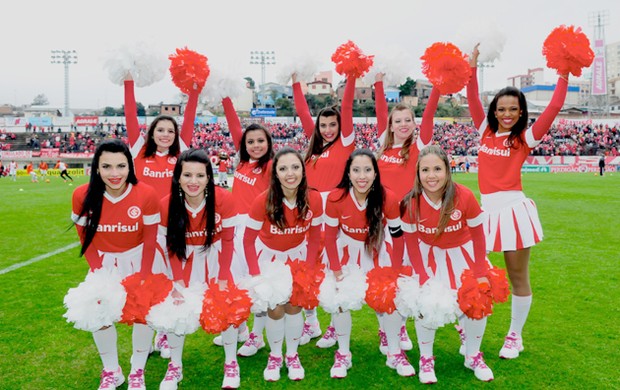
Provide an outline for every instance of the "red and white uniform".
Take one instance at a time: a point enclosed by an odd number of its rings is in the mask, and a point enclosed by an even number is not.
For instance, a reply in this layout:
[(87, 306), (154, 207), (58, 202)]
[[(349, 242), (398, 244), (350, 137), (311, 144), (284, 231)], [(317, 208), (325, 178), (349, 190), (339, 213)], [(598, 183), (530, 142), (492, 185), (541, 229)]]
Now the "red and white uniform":
[(480, 136), (480, 146), (478, 152), (478, 182), (481, 194), (481, 203), (488, 217), (484, 227), (487, 238), (487, 250), (492, 251), (509, 251), (531, 247), (543, 239), (543, 233), (534, 202), (523, 195), (520, 170), (530, 151), (539, 144), (561, 109), (567, 93), (568, 81), (560, 77), (549, 105), (531, 127), (525, 130), (521, 135), (522, 144), (515, 143), (512, 147), (507, 144), (509, 133), (494, 133), (488, 125), (485, 114), (478, 96), (476, 69), (472, 68), (472, 76), (467, 87), (471, 115)]
[[(339, 271), (344, 264), (356, 263), (366, 273), (375, 267), (388, 265), (387, 259), (392, 266), (400, 266), (402, 261), (403, 249), (402, 237), (392, 238), (393, 244), (393, 249), (389, 249), (383, 244), (380, 253), (368, 253), (364, 246), (369, 229), (366, 217), (366, 204), (360, 205), (356, 200), (352, 188), (346, 192), (342, 189), (335, 189), (328, 195), (325, 213), (325, 248), (331, 271)], [(383, 212), (384, 224), (393, 229), (400, 228), (399, 202), (391, 191), (386, 189)]]
[[(441, 216), (441, 203), (435, 204), (424, 193), (420, 196), (419, 215), (415, 215), (417, 211), (416, 201), (412, 198), (409, 208), (401, 218), (405, 240), (412, 264), (418, 275), (429, 276), (433, 275), (456, 290), (461, 285), (460, 276), (465, 269), (472, 269), (476, 277), (485, 277), (488, 262), (486, 258), (485, 241), (483, 227), (484, 215), (472, 191), (460, 184), (455, 184), (454, 210), (442, 234), (437, 237), (436, 234)], [(421, 276), (421, 283), (425, 281)]]
[(287, 258), (305, 260), (314, 265), (318, 255), (320, 236), (320, 229), (323, 217), (322, 200), (320, 195), (317, 191), (309, 190), (308, 195), (309, 210), (302, 220), (298, 220), (298, 211), (296, 205), (290, 203), (284, 198), (284, 215), (287, 226), (283, 231), (270, 222), (266, 213), (267, 191), (260, 195), (253, 203), (250, 211), (244, 238), (245, 255), (250, 275), (256, 275), (260, 274), (259, 264), (263, 262), (276, 261), (286, 262)]
[[(394, 144), (391, 149), (384, 151), (382, 155), (377, 157), (377, 161), (381, 177), (381, 182), (384, 187), (392, 190), (398, 199), (402, 200), (407, 193), (413, 188), (416, 175), (416, 165), (420, 150), (431, 143), (433, 135), (433, 131), (434, 125), (433, 118), (436, 111), (440, 94), (436, 88), (433, 88), (423, 115), (419, 134), (415, 142), (412, 142), (409, 148), (409, 157), (406, 162), (401, 156), (402, 144)], [(383, 82), (376, 82), (375, 88), (378, 136), (382, 145), (385, 139), (388, 120), (388, 108), (386, 103)]]
[[(146, 145), (146, 139), (140, 132), (137, 114), (137, 109), (134, 91), (134, 82), (131, 80), (126, 80), (124, 85), (125, 99), (125, 113), (128, 139), (129, 145), (134, 161), (136, 175), (139, 180), (151, 186), (156, 189), (161, 198), (169, 194), (172, 181), (173, 173), (177, 158), (177, 156), (171, 156), (167, 153), (156, 152), (154, 156), (147, 158), (143, 156)], [(198, 99), (200, 90), (193, 90), (190, 94), (185, 110), (183, 123), (180, 132), (180, 151), (188, 150), (193, 135), (194, 125)]]
[[(231, 269), (236, 211), (234, 197), (228, 190), (215, 186), (215, 230), (212, 243), (208, 250), (203, 249), (206, 236), (205, 201), (196, 210), (186, 203), (185, 205), (189, 215), (189, 229), (186, 233), (186, 260), (181, 260), (175, 255), (169, 253), (170, 271), (174, 281), (184, 280), (186, 286), (195, 283), (205, 283), (214, 278), (221, 280), (233, 280), (241, 276)], [(169, 195), (161, 201), (162, 207), (162, 219), (159, 229), (159, 235), (163, 236), (164, 242), (167, 234)]]
[[(350, 77), (347, 80), (342, 102), (340, 135), (339, 139), (328, 148), (319, 156), (313, 155), (308, 163), (306, 163), (306, 174), (309, 187), (319, 190), (325, 198), (328, 192), (334, 189), (338, 184), (342, 177), (348, 157), (355, 148), (355, 135), (353, 129), (353, 102), (356, 78)], [(300, 82), (293, 84), (293, 91), (295, 106), (303, 126), (305, 135), (310, 139), (313, 135), (315, 127), (310, 111), (302, 91)]]
[[(92, 271), (102, 267), (111, 268), (117, 268), (123, 278), (140, 271), (147, 276), (152, 270), (157, 232), (157, 227), (160, 221), (160, 199), (154, 189), (147, 185), (140, 183), (134, 185), (128, 184), (126, 191), (120, 197), (114, 198), (104, 193), (101, 215), (97, 231), (85, 254), (86, 259)], [(81, 233), (86, 223), (86, 217), (78, 215), (81, 210), (88, 188), (88, 183), (76, 188), (73, 194), (72, 203), (72, 219), (75, 223), (81, 239)]]

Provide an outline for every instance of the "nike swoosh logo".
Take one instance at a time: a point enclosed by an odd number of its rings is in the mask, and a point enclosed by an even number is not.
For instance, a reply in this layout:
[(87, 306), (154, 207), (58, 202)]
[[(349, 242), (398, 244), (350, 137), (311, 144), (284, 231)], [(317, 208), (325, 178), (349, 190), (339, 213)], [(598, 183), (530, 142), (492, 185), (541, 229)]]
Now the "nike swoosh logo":
[(149, 163), (153, 163), (156, 161), (150, 160), (145, 160), (145, 161), (148, 165)]
[(341, 217), (343, 220), (351, 218), (351, 216), (343, 216)]

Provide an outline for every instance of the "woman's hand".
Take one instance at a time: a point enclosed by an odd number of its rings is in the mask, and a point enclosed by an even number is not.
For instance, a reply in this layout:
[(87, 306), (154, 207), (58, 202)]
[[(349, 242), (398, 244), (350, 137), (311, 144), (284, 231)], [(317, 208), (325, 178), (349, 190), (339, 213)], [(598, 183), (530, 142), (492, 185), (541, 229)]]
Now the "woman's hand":
[(375, 76), (375, 82), (383, 82), (383, 80), (385, 75), (386, 74), (382, 72), (378, 72)]
[(297, 81), (297, 73), (295, 72), (291, 75), (292, 82), (294, 85)]
[(173, 300), (174, 305), (180, 305), (180, 304), (184, 303), (184, 297), (181, 292), (176, 289), (177, 288), (173, 288), (171, 295), (174, 301)]
[(475, 45), (470, 57), (469, 62), (470, 67), (477, 67), (478, 62), (478, 58), (480, 53), (478, 48), (479, 48), (480, 43), (478, 43)]
[(334, 271), (334, 275), (337, 281), (339, 282), (343, 280), (343, 274), (342, 270), (337, 270), (339, 271)]

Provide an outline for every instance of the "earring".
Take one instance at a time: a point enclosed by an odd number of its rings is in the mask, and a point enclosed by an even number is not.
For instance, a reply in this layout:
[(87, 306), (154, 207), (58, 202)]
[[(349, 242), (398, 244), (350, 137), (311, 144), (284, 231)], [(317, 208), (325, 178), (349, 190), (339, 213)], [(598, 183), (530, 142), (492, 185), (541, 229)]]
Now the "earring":
[(182, 189), (183, 188), (179, 188), (179, 195), (180, 199), (183, 199), (184, 193)]
[(205, 188), (204, 193), (205, 198), (209, 197), (208, 196), (208, 192), (207, 188)]

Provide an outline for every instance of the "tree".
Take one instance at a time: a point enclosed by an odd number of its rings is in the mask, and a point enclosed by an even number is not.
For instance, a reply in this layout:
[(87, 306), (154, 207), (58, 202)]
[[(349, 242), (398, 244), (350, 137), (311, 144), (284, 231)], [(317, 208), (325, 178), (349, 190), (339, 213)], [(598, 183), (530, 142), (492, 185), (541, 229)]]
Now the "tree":
[(103, 116), (115, 116), (117, 115), (117, 111), (112, 107), (108, 106), (106, 106), (103, 111)]
[(138, 102), (137, 105), (137, 115), (140, 116), (146, 116), (146, 111), (144, 105), (142, 103)]
[(254, 80), (250, 77), (249, 76), (244, 78), (245, 79), (247, 83), (246, 82), (246, 87), (253, 90), (254, 88), (255, 90), (255, 84)]
[(275, 106), (277, 110), (277, 116), (294, 116), (294, 113), (293, 106), (290, 100), (286, 98), (278, 98), (275, 102)]
[(407, 77), (405, 83), (404, 83), (397, 88), (401, 91), (400, 92), (401, 96), (413, 96), (413, 91), (415, 90), (416, 82), (415, 80), (414, 80), (409, 77)]
[(32, 105), (35, 106), (41, 106), (48, 105), (49, 103), (48, 98), (43, 94), (38, 94), (33, 100)]

